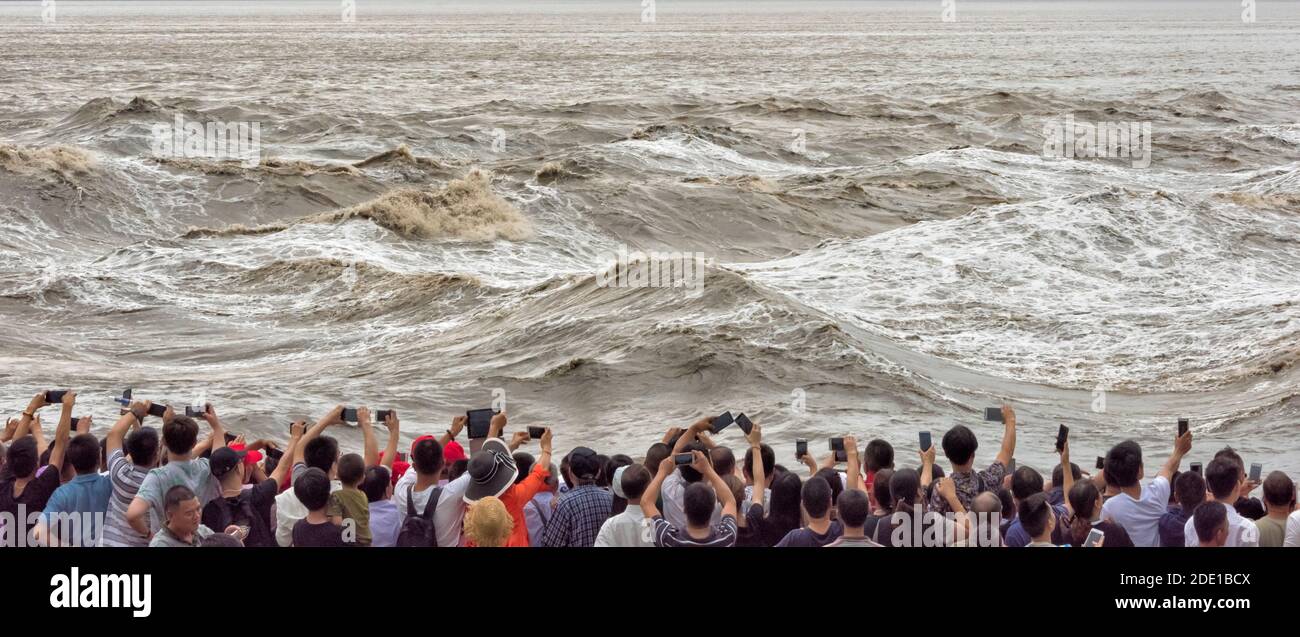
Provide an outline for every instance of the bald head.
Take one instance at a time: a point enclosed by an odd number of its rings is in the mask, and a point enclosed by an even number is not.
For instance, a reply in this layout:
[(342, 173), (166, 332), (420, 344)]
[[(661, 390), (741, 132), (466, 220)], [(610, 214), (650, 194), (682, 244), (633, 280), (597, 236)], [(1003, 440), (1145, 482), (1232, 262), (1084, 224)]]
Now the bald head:
[(984, 491), (976, 496), (972, 502), (972, 510), (976, 513), (1002, 513), (1002, 503), (998, 496), (993, 492), (989, 491)]

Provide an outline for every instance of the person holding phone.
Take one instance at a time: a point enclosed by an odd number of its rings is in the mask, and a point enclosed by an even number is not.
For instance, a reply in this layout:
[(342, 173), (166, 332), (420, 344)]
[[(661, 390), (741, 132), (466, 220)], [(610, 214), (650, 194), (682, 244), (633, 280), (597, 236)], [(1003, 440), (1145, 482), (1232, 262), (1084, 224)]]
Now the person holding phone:
[(108, 472), (113, 491), (105, 518), (105, 527), (102, 540), (103, 546), (122, 547), (147, 547), (149, 542), (148, 534), (140, 534), (127, 523), (126, 512), (146, 476), (157, 464), (160, 441), (157, 429), (142, 426), (143, 418), (147, 416), (151, 403), (147, 401), (131, 403), (107, 434), (106, 441), (106, 450), (108, 457)]
[[(702, 482), (705, 476), (696, 470), (691, 463), (680, 466), (662, 482), (661, 488), (663, 516), (671, 526), (680, 529), (688, 528), (689, 524), (685, 511), (685, 491), (690, 485)], [(670, 456), (697, 451), (710, 455), (713, 445), (705, 437), (712, 429), (713, 417), (703, 417), (681, 432), (673, 446)], [(721, 506), (716, 504), (709, 525), (717, 525), (721, 519)]]
[[(471, 507), (480, 499), (490, 496), (498, 498), (504, 506), (514, 523), (505, 547), (529, 547), (530, 543), (524, 507), (546, 487), (552, 456), (552, 433), (550, 428), (543, 428), (539, 439), (541, 454), (533, 464), (526, 478), (517, 481), (518, 470), (510, 453), (511, 449), (499, 438), (489, 438), (470, 459), (467, 472), (471, 479), (463, 499)], [(493, 418), (494, 431), (499, 435), (506, 423), (506, 416), (503, 411)], [(517, 431), (514, 438), (520, 444), (529, 439), (534, 431)]]
[[(25, 519), (19, 516), (20, 508), (28, 512), (42, 511), (46, 506), (50, 497), (61, 485), (61, 473), (69, 436), (56, 434), (47, 465), (40, 466), (40, 460), (45, 450), (38, 411), (47, 405), (44, 392), (39, 392), (32, 399), (15, 426), (11, 444), (6, 451), (6, 471), (0, 479), (0, 513), (7, 513), (9, 519)], [(71, 422), (69, 413), (69, 430)]]
[[(209, 459), (198, 457), (199, 449), (198, 441), (199, 425), (195, 419), (176, 414), (171, 406), (165, 406), (162, 412), (162, 439), (167, 463), (151, 470), (144, 480), (127, 510), (127, 522), (138, 534), (149, 535), (156, 532), (167, 518), (164, 500), (167, 492), (174, 486), (185, 485), (198, 497), (199, 510), (220, 493), (218, 483), (211, 473)], [(226, 447), (225, 429), (213, 406), (209, 403), (201, 417), (212, 430), (206, 442), (213, 450)], [(156, 413), (158, 405), (154, 404), (148, 414)]]
[[(964, 507), (970, 509), (972, 499), (980, 492), (997, 490), (1008, 473), (1007, 467), (1015, 453), (1016, 441), (1016, 419), (1014, 410), (1009, 404), (1002, 406), (1000, 414), (1004, 427), (1001, 447), (994, 461), (983, 471), (975, 471), (975, 455), (978, 445), (975, 433), (965, 425), (957, 425), (946, 432), (941, 441), (943, 452), (951, 464), (950, 476), (956, 487), (957, 497)], [(941, 514), (952, 511), (950, 505), (937, 490), (932, 490), (929, 501), (931, 510)]]
[(1135, 545), (1141, 547), (1157, 547), (1159, 540), (1158, 527), (1160, 518), (1167, 512), (1172, 476), (1177, 471), (1182, 459), (1192, 448), (1193, 433), (1189, 430), (1176, 437), (1173, 452), (1156, 477), (1145, 486), (1140, 483), (1143, 475), (1142, 449), (1135, 441), (1129, 440), (1120, 443), (1112, 448), (1105, 457), (1103, 475), (1105, 482), (1119, 493), (1106, 500), (1103, 506), (1103, 518), (1111, 520), (1123, 527)]
[[(1258, 529), (1252, 521), (1239, 514), (1233, 506), (1238, 498), (1245, 480), (1245, 475), (1238, 463), (1225, 457), (1218, 457), (1205, 467), (1205, 481), (1213, 502), (1222, 503), (1226, 508), (1226, 519), (1228, 527), (1228, 533), (1223, 545), (1231, 547), (1242, 546), (1254, 547), (1259, 545)], [(1198, 528), (1194, 519), (1189, 519), (1184, 528), (1185, 546), (1190, 547), (1199, 546), (1204, 538), (1198, 536)], [(1197, 507), (1197, 511), (1206, 506), (1208, 502)]]
[[(691, 468), (700, 473), (708, 484), (701, 482), (692, 483), (685, 491), (685, 509), (687, 517), (687, 526), (683, 528), (675, 527), (667, 521), (654, 504), (659, 494), (661, 484), (677, 470), (676, 460), (671, 457), (661, 462), (658, 472), (642, 496), (641, 505), (648, 517), (652, 520), (651, 535), (656, 546), (663, 547), (730, 547), (735, 545), (738, 533), (736, 519), (736, 503), (731, 491), (724, 480), (715, 472), (707, 455), (700, 450), (693, 450)], [(722, 519), (715, 525), (710, 522), (716, 501), (722, 502)]]

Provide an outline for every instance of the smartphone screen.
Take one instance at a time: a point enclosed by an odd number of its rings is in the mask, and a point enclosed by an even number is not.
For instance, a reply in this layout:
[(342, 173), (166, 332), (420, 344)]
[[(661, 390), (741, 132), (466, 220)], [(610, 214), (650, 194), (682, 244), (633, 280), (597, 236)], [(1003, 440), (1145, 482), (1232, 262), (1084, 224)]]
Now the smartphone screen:
[(185, 415), (189, 417), (200, 417), (204, 415), (207, 409), (203, 406), (197, 407), (187, 405), (185, 408)]
[(67, 393), (67, 390), (49, 390), (45, 392), (45, 403), (50, 404), (54, 404), (61, 403), (64, 397)]
[(342, 412), (341, 419), (345, 422), (357, 422), (358, 418), (356, 408), (345, 408)]
[(71, 427), (74, 431), (77, 427), (81, 418), (79, 417), (73, 417), (70, 419)]
[(923, 431), (919, 433), (920, 450), (925, 451), (929, 450), (932, 444), (931, 432), (927, 431)]
[(742, 413), (735, 418), (735, 422), (746, 436), (748, 436), (752, 430), (753, 425), (749, 418), (743, 413)]
[(688, 465), (693, 463), (693, 453), (679, 453), (674, 456), (674, 461), (677, 466)]
[(1262, 464), (1258, 463), (1252, 463), (1249, 475), (1250, 480), (1258, 482), (1261, 478), (1262, 474)]
[(490, 428), (490, 423), (494, 413), (493, 409), (488, 408), (467, 411), (467, 423), (468, 435), (470, 439), (478, 439), (487, 438)]
[(1058, 453), (1062, 451), (1068, 438), (1069, 429), (1066, 425), (1062, 424), (1059, 426), (1056, 444), (1056, 450)]
[(1180, 437), (1188, 431), (1189, 427), (1189, 420), (1185, 418), (1179, 418), (1178, 421), (1178, 434)]
[(1100, 540), (1104, 537), (1104, 532), (1098, 529), (1094, 528), (1089, 533), (1084, 542), (1084, 547), (1095, 547)]
[(1194, 462), (1190, 464), (1190, 471), (1196, 474), (1200, 475), (1202, 472), (1202, 463), (1198, 462)]
[(1104, 470), (1104, 457), (1098, 456), (1096, 459), (1096, 469), (1100, 470)]
[(986, 407), (984, 418), (986, 421), (999, 422), (1003, 422), (1003, 416), (1001, 407)]
[(841, 452), (845, 450), (844, 441), (842, 437), (829, 438), (829, 447), (831, 451)]
[(727, 410), (712, 420), (711, 429), (712, 433), (716, 434), (732, 424), (734, 421), (732, 414)]
[(392, 413), (392, 410), (378, 410), (376, 416), (377, 414), (377, 420), (382, 423), (387, 420), (388, 416)]
[(155, 404), (157, 403), (151, 405), (149, 409), (148, 414), (156, 417), (162, 417), (166, 411), (167, 406), (163, 404)]
[(1010, 474), (1014, 474), (1016, 470), (1016, 462), (1015, 458), (1011, 458), (1006, 471)]
[(842, 449), (835, 452), (835, 458), (836, 462), (847, 462), (847, 451)]
[(529, 426), (527, 429), (529, 437), (532, 439), (540, 439), (545, 433), (545, 428), (536, 426)]
[(807, 439), (796, 439), (796, 459), (802, 459), (807, 453)]

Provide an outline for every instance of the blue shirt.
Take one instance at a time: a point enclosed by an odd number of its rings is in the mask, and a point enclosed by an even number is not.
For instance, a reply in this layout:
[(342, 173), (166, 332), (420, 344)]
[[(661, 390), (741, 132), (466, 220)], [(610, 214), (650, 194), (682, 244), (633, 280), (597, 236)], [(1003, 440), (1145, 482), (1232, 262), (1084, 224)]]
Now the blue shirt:
[(1189, 516), (1183, 512), (1182, 507), (1178, 505), (1171, 505), (1166, 513), (1158, 521), (1159, 546), (1166, 547), (1185, 547), (1185, 526)]
[(560, 499), (552, 517), (543, 533), (542, 545), (548, 547), (594, 547), (600, 528), (609, 516), (612, 508), (612, 493), (594, 485), (582, 485), (568, 492)]
[[(88, 547), (97, 545), (104, 523), (112, 491), (112, 484), (109, 477), (95, 473), (79, 475), (53, 492), (43, 512), (43, 522), (51, 526), (55, 536), (59, 538), (62, 545), (79, 542), (78, 546)], [(77, 519), (59, 518), (58, 514), (76, 514)], [(79, 540), (68, 535), (77, 533), (81, 534)]]
[(372, 536), (371, 547), (394, 547), (400, 530), (399, 513), (397, 505), (391, 499), (369, 502), (369, 524)]

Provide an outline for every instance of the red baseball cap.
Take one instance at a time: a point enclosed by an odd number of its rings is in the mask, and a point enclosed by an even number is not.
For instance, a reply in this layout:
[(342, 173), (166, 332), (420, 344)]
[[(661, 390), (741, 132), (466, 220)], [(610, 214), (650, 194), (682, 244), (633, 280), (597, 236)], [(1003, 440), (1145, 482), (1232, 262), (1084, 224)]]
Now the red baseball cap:
[[(262, 459), (263, 455), (258, 450), (253, 450), (251, 451), (247, 451), (243, 459), (244, 463), (247, 465), (254, 465)], [(239, 451), (245, 451), (245, 445), (241, 444), (231, 444), (233, 445), (228, 445), (232, 450)]]
[(443, 449), (444, 463), (449, 464), (466, 459), (468, 457), (460, 444), (454, 441), (450, 441)]

